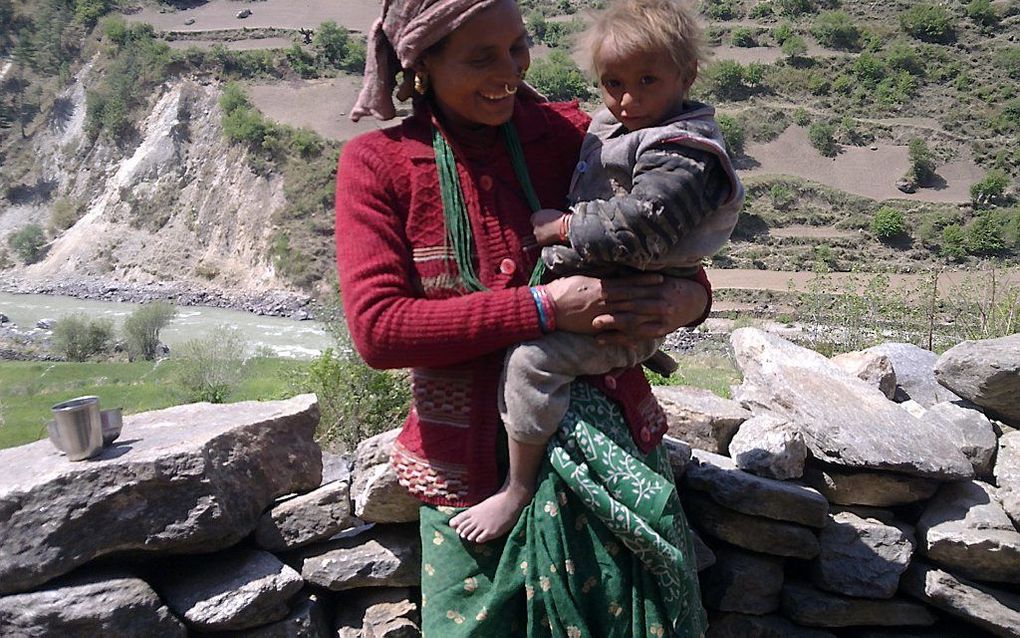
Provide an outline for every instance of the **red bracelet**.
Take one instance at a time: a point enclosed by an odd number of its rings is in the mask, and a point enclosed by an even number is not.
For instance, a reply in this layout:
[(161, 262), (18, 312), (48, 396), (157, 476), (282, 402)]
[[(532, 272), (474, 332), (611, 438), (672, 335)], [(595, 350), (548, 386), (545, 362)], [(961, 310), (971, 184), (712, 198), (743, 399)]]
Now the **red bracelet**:
[(572, 215), (568, 213), (561, 216), (559, 224), (559, 240), (563, 243), (570, 245), (569, 237), (569, 233)]
[(545, 286), (537, 286), (530, 289), (539, 311), (540, 325), (543, 333), (548, 333), (556, 330), (556, 323), (555, 306), (553, 301)]

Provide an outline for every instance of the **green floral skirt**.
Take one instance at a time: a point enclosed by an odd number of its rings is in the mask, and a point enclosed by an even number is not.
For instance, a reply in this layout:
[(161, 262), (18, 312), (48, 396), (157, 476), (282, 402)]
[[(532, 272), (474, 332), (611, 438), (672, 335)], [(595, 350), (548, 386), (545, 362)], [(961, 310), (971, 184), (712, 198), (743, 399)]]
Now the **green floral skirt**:
[(447, 522), (464, 508), (423, 506), (421, 510), (423, 636), (429, 638), (486, 637), (635, 637), (655, 636), (702, 637), (707, 626), (700, 598), (691, 537), (676, 491), (667, 454), (661, 446), (645, 456), (637, 449), (617, 407), (601, 393), (585, 383), (572, 384), (571, 408), (550, 444), (533, 499), (508, 537), (482, 545), (461, 540)]

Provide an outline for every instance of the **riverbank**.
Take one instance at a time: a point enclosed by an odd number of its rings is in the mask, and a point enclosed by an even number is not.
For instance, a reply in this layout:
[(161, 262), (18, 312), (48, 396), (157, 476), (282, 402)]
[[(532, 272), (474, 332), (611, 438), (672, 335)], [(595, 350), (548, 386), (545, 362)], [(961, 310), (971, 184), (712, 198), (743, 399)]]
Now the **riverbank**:
[(226, 290), (214, 288), (197, 288), (192, 285), (179, 282), (131, 283), (74, 276), (53, 280), (31, 279), (6, 271), (0, 279), (0, 293), (54, 295), (96, 301), (136, 303), (147, 303), (153, 301), (165, 301), (180, 307), (193, 307), (198, 306), (248, 312), (260, 316), (280, 317), (297, 320), (314, 319), (314, 300), (306, 294), (283, 290)]

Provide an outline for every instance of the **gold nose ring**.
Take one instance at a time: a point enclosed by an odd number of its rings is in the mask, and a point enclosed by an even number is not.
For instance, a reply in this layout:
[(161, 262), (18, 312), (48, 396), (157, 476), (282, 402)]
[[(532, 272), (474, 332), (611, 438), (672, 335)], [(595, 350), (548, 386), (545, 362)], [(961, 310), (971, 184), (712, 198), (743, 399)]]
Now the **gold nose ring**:
[(511, 89), (511, 87), (507, 84), (505, 84), (505, 90), (508, 95), (511, 95), (516, 93), (518, 89), (516, 86)]

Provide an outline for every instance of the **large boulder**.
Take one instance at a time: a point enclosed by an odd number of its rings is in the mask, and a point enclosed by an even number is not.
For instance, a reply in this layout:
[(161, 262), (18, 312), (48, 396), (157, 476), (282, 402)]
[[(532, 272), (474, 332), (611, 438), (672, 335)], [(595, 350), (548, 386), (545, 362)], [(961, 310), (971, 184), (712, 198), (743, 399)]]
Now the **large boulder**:
[(394, 441), (399, 434), (399, 428), (372, 437), (359, 444), (356, 450), (351, 491), (354, 504), (355, 515), (363, 521), (379, 523), (397, 523), (417, 521), (421, 503), (399, 484), (396, 473), (390, 463), (390, 458)]
[(891, 359), (887, 356), (876, 352), (861, 351), (840, 354), (832, 357), (831, 361), (848, 373), (877, 388), (890, 400), (894, 399), (896, 392), (897, 380)]
[(887, 357), (892, 363), (896, 379), (896, 391), (894, 398), (898, 403), (911, 399), (927, 408), (937, 403), (945, 401), (958, 401), (960, 397), (938, 383), (934, 370), (938, 357), (935, 353), (912, 344), (891, 342), (868, 348), (862, 352), (871, 355), (879, 355)]
[(75, 574), (56, 581), (45, 588), (28, 593), (0, 597), (0, 636), (27, 638), (42, 638), (54, 636), (116, 636), (145, 638), (152, 636), (171, 638), (184, 638), (187, 634), (185, 627), (170, 611), (146, 582), (126, 572), (118, 570), (102, 570), (92, 573)]
[(992, 472), (992, 463), (998, 443), (993, 424), (982, 412), (964, 404), (952, 402), (941, 402), (929, 408), (921, 418), (938, 429), (970, 460), (976, 475), (982, 477), (990, 477)]
[(999, 447), (993, 473), (998, 487), (998, 496), (1003, 508), (1016, 526), (1020, 530), (1020, 432), (1012, 432), (1002, 436), (999, 440)]
[(1020, 596), (967, 581), (919, 561), (914, 561), (905, 573), (901, 581), (902, 590), (910, 595), (979, 627), (996, 636), (1011, 638), (1020, 638)]
[(301, 549), (288, 559), (309, 583), (334, 591), (344, 591), (361, 587), (401, 587), (416, 586), (420, 585), (421, 561), (420, 540), (417, 525), (403, 525), (372, 526), (347, 532), (330, 542)]
[(847, 373), (821, 355), (771, 334), (752, 328), (743, 328), (732, 332), (731, 339), (737, 362), (745, 378), (735, 398), (754, 411), (770, 411), (793, 422), (801, 432), (811, 455), (818, 460), (849, 468), (890, 470), (910, 475), (949, 480), (972, 477), (973, 470), (968, 459), (933, 427), (913, 417), (888, 400), (878, 389)]
[(721, 454), (726, 453), (730, 440), (742, 422), (752, 415), (734, 401), (720, 397), (708, 390), (685, 386), (655, 386), (652, 391), (666, 415), (668, 426), (668, 433), (672, 436), (686, 442), (694, 448)]
[(887, 507), (912, 503), (927, 500), (938, 490), (939, 483), (933, 480), (887, 472), (843, 471), (830, 466), (826, 467), (809, 466), (804, 472), (804, 481), (818, 491), (830, 502), (842, 505), (859, 505), (879, 507)]
[(283, 619), (290, 613), (288, 603), (305, 585), (297, 572), (266, 551), (235, 549), (208, 556), (178, 559), (166, 567), (158, 585), (160, 592), (173, 610), (193, 628), (201, 631), (240, 630), (268, 624)]
[(820, 591), (801, 583), (787, 582), (782, 591), (782, 608), (784, 615), (798, 624), (819, 627), (888, 626), (933, 625), (936, 617), (924, 606), (905, 599), (878, 600), (844, 597)]
[(729, 443), (729, 454), (739, 468), (759, 476), (781, 480), (800, 478), (803, 474), (807, 451), (802, 435), (799, 430), (787, 420), (767, 413), (755, 414), (742, 424)]
[(70, 462), (46, 440), (0, 452), (0, 594), (28, 590), (98, 557), (127, 552), (204, 553), (231, 546), (253, 531), (263, 511), (280, 495), (313, 489), (320, 484), (321, 452), (313, 437), (319, 417), (315, 395), (303, 395), (286, 401), (237, 403), (228, 405), (192, 404), (126, 417), (120, 441), (88, 462)]
[(924, 553), (933, 560), (958, 575), (975, 580), (997, 582), (1020, 583), (1020, 535), (996, 499), (994, 487), (978, 481), (945, 484), (930, 502), (917, 524), (917, 533)]
[(821, 550), (813, 565), (812, 575), (815, 586), (827, 591), (854, 597), (887, 599), (895, 596), (901, 575), (908, 565), (915, 548), (912, 531), (907, 525), (895, 526), (886, 524), (876, 519), (864, 518), (845, 511), (833, 514), (819, 536)]
[(825, 524), (828, 511), (828, 502), (814, 489), (799, 484), (760, 477), (741, 470), (727, 457), (696, 449), (686, 474), (685, 483), (687, 488), (708, 494), (719, 504), (745, 514), (760, 516), (782, 521), (789, 521), (820, 528)]
[(939, 383), (972, 402), (982, 407), (990, 414), (1015, 427), (1020, 427), (1020, 333), (994, 339), (963, 342), (946, 351), (937, 361), (934, 372)]

